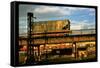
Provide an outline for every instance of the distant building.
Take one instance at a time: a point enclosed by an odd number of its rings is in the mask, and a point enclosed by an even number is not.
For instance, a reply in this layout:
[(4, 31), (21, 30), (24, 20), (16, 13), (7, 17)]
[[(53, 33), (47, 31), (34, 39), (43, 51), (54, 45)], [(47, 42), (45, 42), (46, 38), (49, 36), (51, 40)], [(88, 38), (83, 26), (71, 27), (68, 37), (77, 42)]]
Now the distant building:
[(50, 21), (44, 21), (34, 22), (34, 24), (32, 26), (33, 32), (38, 32), (51, 31), (57, 31), (66, 30), (70, 30), (70, 21), (68, 20), (52, 20)]

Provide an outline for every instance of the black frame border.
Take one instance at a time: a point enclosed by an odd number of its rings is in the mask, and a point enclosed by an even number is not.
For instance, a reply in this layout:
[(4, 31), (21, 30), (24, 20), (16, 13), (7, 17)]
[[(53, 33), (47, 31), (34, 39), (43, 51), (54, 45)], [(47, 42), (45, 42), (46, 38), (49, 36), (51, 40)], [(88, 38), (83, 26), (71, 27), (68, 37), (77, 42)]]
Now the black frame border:
[[(75, 7), (90, 8), (94, 8), (96, 12), (95, 14), (95, 18), (96, 26), (95, 24), (96, 30), (96, 58), (94, 60), (84, 61), (80, 61), (68, 62), (62, 63), (64, 62), (60, 63), (55, 63), (45, 64), (41, 64), (39, 65), (49, 65), (60, 64), (64, 64), (77, 63), (92, 62), (97, 62), (98, 60), (98, 6), (83, 5), (78, 5), (68, 4), (64, 4), (50, 3), (45, 3), (35, 2), (31, 2), (17, 1), (13, 1), (13, 3), (12, 1), (10, 5), (11, 9), (10, 7), (11, 13), (10, 12), (11, 16), (10, 18), (12, 19), (10, 20), (11, 22), (10, 26), (11, 25), (10, 31), (11, 30), (10, 34), (11, 33), (10, 35), (11, 37), (10, 41), (11, 45), (10, 49), (11, 47), (10, 51), (11, 55), (10, 53), (10, 65), (15, 67), (24, 66), (36, 66), (31, 64), (25, 65), (19, 65), (18, 62), (18, 55), (19, 57), (18, 52), (19, 46), (18, 45), (18, 41), (19, 29), (18, 31), (19, 27), (18, 29), (19, 25), (19, 5), (22, 4), (32, 5), (32, 4), (36, 5), (40, 5), (53, 6), (62, 6)], [(36, 64), (36, 65), (40, 66), (38, 65), (40, 64)]]

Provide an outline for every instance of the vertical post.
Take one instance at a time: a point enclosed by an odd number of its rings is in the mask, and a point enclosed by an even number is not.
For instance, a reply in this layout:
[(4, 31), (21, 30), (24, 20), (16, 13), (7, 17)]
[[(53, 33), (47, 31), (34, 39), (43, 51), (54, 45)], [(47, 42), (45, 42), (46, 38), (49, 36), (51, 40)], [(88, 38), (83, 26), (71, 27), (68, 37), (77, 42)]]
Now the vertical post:
[(27, 18), (28, 24), (27, 22), (28, 26), (28, 38), (27, 43), (28, 41), (27, 52), (27, 64), (33, 64), (34, 60), (35, 62), (34, 57), (34, 46), (32, 44), (32, 38), (31, 38), (32, 26), (31, 28), (32, 24), (33, 13), (27, 13)]
[(40, 45), (38, 45), (38, 61), (40, 61)]
[(76, 42), (73, 42), (73, 50), (75, 57), (76, 60), (77, 58), (77, 49)]
[(44, 33), (45, 33), (45, 42), (44, 46), (45, 50), (44, 48), (45, 52), (45, 60), (47, 63), (47, 58), (48, 58), (47, 54), (46, 43), (47, 45), (47, 40), (48, 40), (47, 36), (46, 36), (48, 28), (47, 30), (48, 26), (47, 28), (47, 23), (46, 26)]
[(47, 31), (45, 31), (45, 48), (46, 52), (45, 50), (46, 62), (48, 57), (47, 54), (47, 47), (46, 49), (47, 40), (48, 40), (46, 35)]
[(68, 19), (68, 30), (70, 30), (70, 21)]

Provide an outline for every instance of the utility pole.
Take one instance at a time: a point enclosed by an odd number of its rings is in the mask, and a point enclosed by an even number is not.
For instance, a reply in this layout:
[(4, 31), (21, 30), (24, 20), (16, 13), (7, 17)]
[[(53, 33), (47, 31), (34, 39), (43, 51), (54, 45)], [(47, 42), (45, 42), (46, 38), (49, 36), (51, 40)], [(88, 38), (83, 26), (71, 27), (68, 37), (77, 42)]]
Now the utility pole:
[[(28, 43), (27, 48), (27, 57), (26, 64), (34, 64), (35, 60), (34, 53), (34, 42), (33, 44), (34, 40), (35, 39), (32, 39), (31, 35), (32, 37), (32, 33), (33, 31), (32, 26), (34, 23), (33, 19), (35, 18), (33, 14), (34, 13), (27, 13), (27, 20), (28, 24), (27, 22), (28, 26), (27, 31), (28, 29), (27, 33), (28, 31), (28, 34), (27, 45)], [(33, 23), (33, 24), (32, 25), (32, 23)], [(33, 42), (32, 43), (32, 41), (33, 41)]]

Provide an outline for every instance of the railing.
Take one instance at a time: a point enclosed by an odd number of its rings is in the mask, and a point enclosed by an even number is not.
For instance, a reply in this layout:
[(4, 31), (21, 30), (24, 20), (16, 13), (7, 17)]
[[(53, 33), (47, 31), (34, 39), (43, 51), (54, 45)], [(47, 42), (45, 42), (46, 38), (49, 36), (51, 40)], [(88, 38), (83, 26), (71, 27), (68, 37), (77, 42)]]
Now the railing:
[[(59, 35), (57, 36), (61, 35), (65, 34), (64, 35), (66, 34), (73, 35), (77, 35), (90, 34), (96, 34), (96, 30), (94, 29), (83, 29), (79, 30), (68, 30), (56, 31), (43, 32), (32, 33), (32, 35), (37, 36), (48, 35), (46, 36), (50, 35), (48, 36), (52, 35), (50, 36), (56, 35), (54, 36)], [(19, 34), (20, 37), (23, 37), (21, 36), (27, 37), (27, 33), (23, 33), (25, 34)]]
[(79, 35), (84, 34), (96, 34), (96, 30), (94, 29), (84, 29), (80, 30), (72, 30), (72, 33), (70, 34), (75, 35), (81, 34)]

